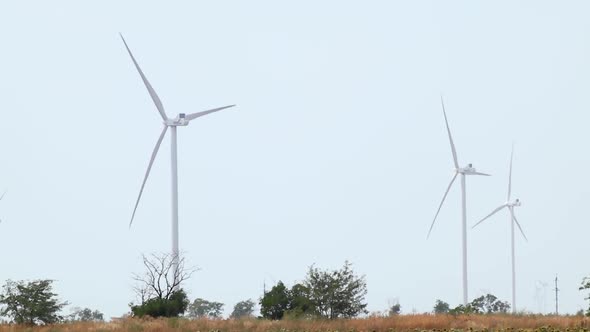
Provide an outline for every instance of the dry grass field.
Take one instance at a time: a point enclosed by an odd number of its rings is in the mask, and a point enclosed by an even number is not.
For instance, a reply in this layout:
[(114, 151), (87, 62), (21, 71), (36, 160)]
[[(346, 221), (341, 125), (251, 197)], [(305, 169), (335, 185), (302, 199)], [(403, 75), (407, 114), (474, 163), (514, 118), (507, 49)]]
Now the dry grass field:
[(129, 319), (105, 323), (80, 323), (33, 327), (9, 325), (0, 325), (0, 332), (50, 332), (107, 331), (150, 332), (154, 331), (170, 332), (174, 331), (227, 332), (363, 332), (420, 332), (424, 331), (441, 332), (467, 332), (488, 331), (511, 332), (574, 332), (578, 331), (588, 332), (590, 318), (577, 316), (489, 315), (452, 316), (448, 315), (403, 315), (398, 317), (353, 319), (347, 320), (295, 320), (273, 321), (251, 319), (247, 320), (219, 320), (151, 319), (143, 320)]

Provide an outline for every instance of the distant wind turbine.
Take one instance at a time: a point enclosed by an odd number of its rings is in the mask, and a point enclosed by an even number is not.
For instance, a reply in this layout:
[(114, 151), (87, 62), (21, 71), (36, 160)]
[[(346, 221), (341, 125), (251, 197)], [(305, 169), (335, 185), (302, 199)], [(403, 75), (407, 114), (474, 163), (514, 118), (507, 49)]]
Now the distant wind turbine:
[[(2, 193), (1, 197), (0, 195), (0, 200), (2, 200), (6, 192), (4, 192), (5, 193)], [(2, 222), (1, 218), (0, 220), (0, 224)]]
[(505, 208), (509, 209), (510, 216), (509, 220), (511, 227), (511, 247), (512, 269), (512, 309), (513, 313), (516, 312), (516, 289), (515, 291), (516, 284), (515, 261), (515, 238), (514, 225), (516, 224), (525, 240), (529, 241), (528, 240), (520, 225), (515, 216), (514, 212), (514, 208), (521, 206), (521, 202), (518, 198), (511, 202), (511, 183), (512, 173), (513, 155), (514, 149), (512, 148), (510, 163), (509, 177), (508, 186), (508, 191), (506, 203), (501, 205), (473, 226), (472, 228), (474, 228), (493, 215)]
[(449, 139), (455, 168), (454, 170), (454, 174), (441, 201), (429, 230), (427, 238), (429, 237), (442, 206), (451, 188), (458, 175), (461, 175), (462, 214), (462, 270), (463, 292), (463, 304), (467, 306), (468, 300), (468, 291), (467, 268), (467, 235), (466, 200), (466, 188), (465, 179), (466, 175), (471, 175), (490, 176), (488, 174), (477, 172), (470, 163), (465, 167), (459, 167), (459, 164), (455, 147), (449, 126), (442, 96), (441, 97), (441, 103), (447, 131)]
[(171, 169), (172, 191), (172, 240), (173, 272), (175, 277), (177, 275), (179, 259), (178, 230), (178, 188), (177, 165), (177, 126), (186, 126), (193, 120), (202, 116), (228, 108), (236, 105), (231, 105), (189, 114), (181, 113), (171, 120), (166, 114), (162, 102), (149, 82), (141, 69), (131, 51), (122, 35), (120, 35), (131, 58), (157, 109), (163, 121), (164, 126), (153, 151), (147, 168), (131, 218), (129, 226), (131, 226), (148, 177), (159, 148), (166, 133), (169, 127), (171, 132)]

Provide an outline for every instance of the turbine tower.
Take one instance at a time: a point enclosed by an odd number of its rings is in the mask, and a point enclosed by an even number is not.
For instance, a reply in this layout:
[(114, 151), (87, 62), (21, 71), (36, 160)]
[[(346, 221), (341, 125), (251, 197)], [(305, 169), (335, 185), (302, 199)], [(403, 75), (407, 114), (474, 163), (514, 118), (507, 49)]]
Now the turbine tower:
[(133, 211), (129, 226), (130, 228), (132, 223), (148, 177), (159, 148), (166, 133), (169, 127), (171, 132), (171, 183), (172, 223), (172, 244), (173, 274), (175, 278), (178, 272), (179, 256), (178, 231), (178, 187), (177, 164), (177, 127), (182, 126), (186, 126), (193, 120), (202, 116), (228, 108), (236, 105), (231, 105), (208, 110), (189, 114), (181, 113), (174, 118), (169, 118), (166, 114), (162, 102), (149, 82), (141, 69), (122, 35), (120, 35), (123, 42), (133, 62), (157, 109), (163, 121), (163, 128), (151, 156)]
[(449, 139), (455, 168), (454, 170), (454, 174), (444, 194), (430, 227), (427, 238), (429, 237), (444, 202), (452, 186), (458, 175), (461, 175), (462, 219), (462, 275), (463, 297), (463, 304), (467, 306), (468, 300), (468, 291), (467, 268), (467, 233), (466, 200), (466, 176), (471, 175), (490, 176), (487, 174), (478, 172), (471, 163), (464, 167), (460, 167), (459, 164), (455, 147), (450, 130), (442, 96), (441, 97), (441, 103), (447, 131)]
[[(6, 192), (4, 192), (5, 193), (2, 193), (1, 197), (0, 195), (0, 200), (2, 200)], [(1, 218), (0, 220), (0, 224), (2, 222)]]
[(472, 228), (474, 228), (493, 215), (505, 208), (509, 210), (510, 217), (509, 220), (511, 228), (511, 254), (512, 262), (511, 260), (512, 270), (512, 310), (514, 314), (516, 311), (516, 283), (515, 260), (515, 238), (514, 225), (516, 224), (525, 240), (529, 241), (528, 240), (520, 225), (515, 216), (514, 212), (514, 208), (521, 206), (521, 202), (518, 198), (511, 202), (511, 184), (512, 172), (513, 156), (514, 148), (512, 148), (510, 163), (509, 177), (508, 186), (508, 191), (506, 203), (501, 205), (473, 226)]

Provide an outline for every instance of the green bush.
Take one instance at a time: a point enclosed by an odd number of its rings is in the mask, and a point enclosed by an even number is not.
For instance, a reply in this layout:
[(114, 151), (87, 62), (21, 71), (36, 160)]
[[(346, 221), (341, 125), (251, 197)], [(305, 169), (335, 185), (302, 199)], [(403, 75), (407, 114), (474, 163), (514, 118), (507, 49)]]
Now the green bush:
[(180, 289), (181, 290), (174, 291), (168, 299), (164, 298), (153, 298), (148, 300), (142, 304), (138, 305), (132, 305), (131, 310), (134, 317), (140, 317), (149, 316), (154, 318), (159, 317), (177, 317), (184, 314), (189, 304), (189, 301), (184, 290)]

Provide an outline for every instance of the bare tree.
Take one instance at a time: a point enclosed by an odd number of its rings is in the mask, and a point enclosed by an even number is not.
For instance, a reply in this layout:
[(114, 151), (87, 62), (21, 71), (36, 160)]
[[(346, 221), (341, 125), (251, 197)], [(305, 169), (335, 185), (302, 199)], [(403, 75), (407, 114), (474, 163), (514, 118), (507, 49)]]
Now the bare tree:
[[(185, 259), (181, 256), (177, 257), (169, 253), (142, 255), (143, 263), (146, 271), (142, 274), (134, 274), (133, 278), (137, 283), (134, 290), (142, 304), (153, 298), (169, 300), (171, 295), (179, 289), (180, 284), (190, 278), (198, 269), (185, 266)], [(177, 262), (179, 268), (175, 269), (174, 266)]]

